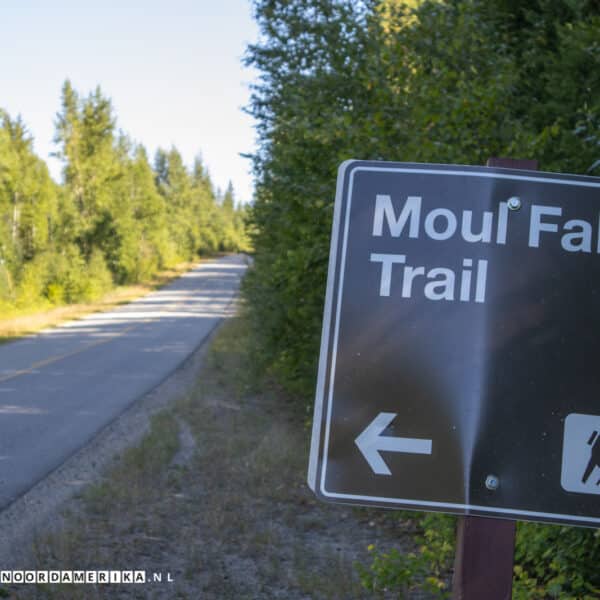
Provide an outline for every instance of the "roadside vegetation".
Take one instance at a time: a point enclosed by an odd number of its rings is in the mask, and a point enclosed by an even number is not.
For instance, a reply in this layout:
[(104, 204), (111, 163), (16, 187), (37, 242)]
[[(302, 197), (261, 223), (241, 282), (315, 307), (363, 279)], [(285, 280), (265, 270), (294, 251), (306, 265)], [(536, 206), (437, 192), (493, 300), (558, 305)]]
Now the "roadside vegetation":
[[(600, 176), (600, 4), (591, 0), (537, 0), (525, 3), (514, 0), (361, 0), (255, 0), (254, 6), (261, 33), (260, 42), (249, 47), (245, 59), (262, 73), (249, 109), (257, 120), (261, 145), (253, 158), (257, 184), (256, 200), (251, 213), (255, 262), (244, 283), (255, 353), (254, 368), (277, 379), (310, 415), (316, 376), (337, 166), (349, 158), (482, 165), (490, 157), (537, 159), (542, 170)], [(515, 573), (515, 598), (595, 598), (600, 596), (600, 539), (596, 530), (523, 524), (519, 525)], [(363, 581), (372, 591), (404, 590), (416, 574), (433, 573), (437, 565), (452, 563), (453, 519), (431, 515), (418, 520), (426, 535), (421, 552), (414, 556), (374, 548), (371, 570), (363, 574)]]
[(236, 206), (232, 184), (222, 193), (215, 190), (206, 169), (198, 157), (190, 171), (176, 148), (158, 150), (152, 166), (144, 148), (118, 129), (112, 104), (99, 88), (81, 97), (67, 80), (62, 88), (62, 107), (55, 120), (57, 153), (64, 164), (62, 184), (52, 181), (45, 162), (33, 153), (33, 142), (22, 117), (13, 118), (0, 109), (0, 318), (15, 317), (68, 304), (93, 302), (117, 285), (129, 285), (150, 280), (159, 272), (206, 254), (245, 250), (249, 247), (244, 227), (245, 207)]

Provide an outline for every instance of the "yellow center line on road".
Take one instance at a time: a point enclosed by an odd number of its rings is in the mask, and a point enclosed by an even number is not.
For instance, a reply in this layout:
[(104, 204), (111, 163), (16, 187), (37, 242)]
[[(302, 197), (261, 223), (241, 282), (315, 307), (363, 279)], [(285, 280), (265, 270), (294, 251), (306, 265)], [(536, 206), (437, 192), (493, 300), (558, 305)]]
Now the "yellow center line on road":
[[(160, 316), (150, 317), (142, 320), (142, 321), (128, 327), (122, 331), (111, 336), (94, 342), (76, 350), (60, 355), (51, 357), (35, 363), (25, 369), (22, 369), (0, 377), (0, 383), (16, 378), (23, 375), (29, 374), (40, 368), (78, 354), (83, 352), (89, 349), (109, 342), (124, 335), (143, 324), (145, 324), (159, 320)], [(176, 304), (171, 310), (185, 309), (188, 307), (184, 301)], [(122, 313), (126, 315), (128, 313)], [(230, 301), (228, 305), (232, 302)]]
[[(37, 369), (83, 352), (89, 349), (109, 342), (128, 333), (142, 324), (138, 323), (139, 324), (131, 325), (122, 331), (107, 338), (102, 339), (70, 352), (61, 355), (55, 356), (39, 361), (24, 369), (19, 370), (4, 376), (0, 376), (0, 383), (16, 378), (23, 375), (32, 373)], [(144, 321), (145, 323), (149, 321)]]

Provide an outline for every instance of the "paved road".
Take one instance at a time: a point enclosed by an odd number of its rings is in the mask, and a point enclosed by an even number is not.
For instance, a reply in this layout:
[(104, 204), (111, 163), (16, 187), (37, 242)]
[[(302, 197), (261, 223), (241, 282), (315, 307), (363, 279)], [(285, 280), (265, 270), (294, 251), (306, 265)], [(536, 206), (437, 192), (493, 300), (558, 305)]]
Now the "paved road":
[(219, 321), (229, 313), (245, 268), (243, 257), (226, 257), (199, 266), (164, 288), (110, 312), (94, 314), (22, 340), (0, 346), (0, 508), (5, 506), (58, 466), (138, 398), (153, 388), (167, 376), (204, 340)]

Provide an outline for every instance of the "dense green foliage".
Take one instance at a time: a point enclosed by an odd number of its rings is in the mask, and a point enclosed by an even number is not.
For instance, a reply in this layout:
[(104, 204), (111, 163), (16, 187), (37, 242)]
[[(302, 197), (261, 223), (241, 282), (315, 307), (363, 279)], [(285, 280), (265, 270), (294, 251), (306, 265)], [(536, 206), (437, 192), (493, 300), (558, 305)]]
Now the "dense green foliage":
[[(398, 0), (254, 0), (262, 39), (248, 49), (247, 61), (262, 72), (249, 109), (259, 122), (260, 148), (253, 158), (258, 187), (252, 217), (255, 264), (245, 281), (245, 293), (262, 369), (275, 373), (279, 380), (306, 400), (313, 393), (316, 371), (337, 165), (350, 158), (482, 165), (490, 155), (538, 159), (543, 170), (600, 175), (600, 5), (597, 0), (445, 0), (404, 3)], [(519, 536), (517, 591), (523, 597), (592, 597), (600, 586), (597, 564), (598, 542), (594, 531), (524, 525)], [(380, 558), (376, 570), (390, 563)]]
[(262, 42), (249, 48), (246, 61), (261, 70), (262, 78), (255, 88), (250, 110), (259, 123), (260, 147), (253, 160), (259, 186), (253, 214), (256, 266), (247, 280), (246, 294), (251, 303), (264, 364), (274, 369), (286, 384), (309, 395), (314, 384), (337, 165), (347, 158), (398, 160), (482, 165), (490, 155), (538, 159), (544, 170), (600, 174), (600, 8), (597, 2), (539, 0), (526, 5), (512, 0), (423, 2), (414, 10), (395, 0), (355, 2), (347, 0), (257, 0), (255, 10), (262, 33)]
[[(375, 593), (391, 590), (395, 591), (403, 598), (409, 597), (412, 590), (419, 588), (435, 596), (448, 597), (447, 575), (454, 555), (454, 519), (447, 515), (429, 514), (419, 519), (417, 538), (418, 552), (401, 553), (394, 549), (387, 553), (379, 553), (373, 544), (368, 549), (373, 555), (372, 565), (367, 566), (357, 565), (363, 586), (368, 590)], [(406, 513), (401, 516), (409, 522), (415, 520), (416, 513)]]
[(215, 193), (207, 172), (198, 159), (190, 173), (176, 149), (157, 151), (154, 168), (150, 165), (144, 148), (131, 142), (125, 134), (117, 132), (111, 103), (98, 89), (81, 99), (67, 80), (62, 90), (62, 108), (56, 119), (56, 141), (59, 147), (58, 156), (64, 161), (64, 184), (58, 185), (50, 177), (45, 163), (34, 154), (31, 139), (22, 120), (0, 111), (0, 308), (23, 307), (89, 300), (101, 294), (114, 284), (135, 282), (147, 278), (158, 270), (192, 258), (200, 253), (243, 250), (247, 244), (244, 229), (244, 209), (236, 208), (231, 184), (222, 198)]
[[(562, 526), (544, 526), (531, 523), (518, 523), (513, 586), (513, 599), (526, 600), (552, 598), (591, 600), (600, 597), (600, 577), (597, 566), (600, 559), (600, 530), (586, 530)], [(374, 558), (369, 566), (359, 566), (361, 580), (366, 588), (377, 593), (392, 589), (407, 597), (410, 591), (419, 588), (436, 593), (441, 597), (449, 597), (449, 587), (446, 580), (453, 563), (455, 530), (453, 517), (437, 514), (401, 513), (401, 519), (415, 520), (419, 531), (417, 538), (419, 545), (418, 552), (403, 554), (399, 552), (379, 553), (375, 547), (369, 548)]]

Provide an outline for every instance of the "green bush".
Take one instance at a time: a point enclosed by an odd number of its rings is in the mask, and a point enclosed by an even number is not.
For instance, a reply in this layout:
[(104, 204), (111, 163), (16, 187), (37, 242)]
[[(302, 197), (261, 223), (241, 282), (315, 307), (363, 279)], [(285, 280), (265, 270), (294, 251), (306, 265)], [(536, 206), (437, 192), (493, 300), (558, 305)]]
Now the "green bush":
[(96, 299), (111, 289), (113, 285), (112, 275), (107, 265), (103, 255), (100, 250), (93, 250), (87, 265), (87, 277), (83, 291), (82, 299), (87, 301)]
[(14, 300), (14, 292), (12, 282), (12, 277), (3, 260), (0, 260), (0, 302), (8, 304)]
[(600, 530), (559, 526), (539, 525), (531, 523), (519, 523), (518, 527), (515, 563), (514, 598), (520, 600), (551, 598), (590, 600), (600, 597)]
[(449, 597), (448, 574), (452, 565), (454, 547), (454, 535), (455, 519), (446, 515), (432, 514), (419, 517), (418, 513), (413, 513), (401, 519), (418, 520), (420, 531), (416, 540), (419, 547), (417, 551), (404, 554), (393, 548), (389, 553), (379, 553), (373, 544), (368, 548), (373, 557), (372, 563), (368, 567), (357, 565), (362, 585), (371, 592), (378, 594), (392, 592), (403, 598), (408, 597), (412, 591), (419, 589), (443, 598)]
[(88, 279), (86, 265), (85, 261), (77, 247), (73, 245), (69, 245), (64, 251), (60, 253), (61, 260), (59, 262), (61, 270), (56, 272), (57, 282), (63, 285), (65, 292), (65, 300), (70, 303), (81, 301), (85, 298), (85, 293)]
[(60, 252), (50, 251), (39, 254), (24, 266), (17, 289), (17, 304), (21, 307), (33, 307), (45, 302), (51, 303), (55, 305), (85, 301), (93, 299), (108, 290), (112, 284), (112, 278), (100, 251), (94, 250), (88, 263), (83, 259), (77, 246), (73, 244), (68, 244)]
[[(513, 599), (518, 600), (528, 600), (554, 598), (562, 600), (591, 600), (600, 597), (600, 571), (598, 567), (600, 559), (600, 530), (519, 522), (517, 528), (513, 585)], [(419, 589), (444, 596), (449, 591), (446, 583), (450, 578), (454, 558), (455, 528), (456, 518), (438, 514), (401, 513), (399, 519), (416, 521), (419, 531), (417, 539), (418, 552), (403, 554), (396, 550), (386, 553), (381, 553), (371, 545), (372, 561), (369, 565), (357, 565), (363, 586), (373, 593), (393, 592), (405, 598), (411, 590)]]
[(44, 253), (37, 256), (31, 261), (25, 264), (20, 275), (17, 287), (16, 300), (17, 306), (21, 307), (32, 307), (40, 304), (45, 298), (45, 294), (49, 278), (48, 275), (51, 269), (51, 263), (48, 254)]
[(54, 282), (47, 285), (46, 294), (47, 297), (50, 302), (55, 305), (62, 305), (65, 301), (65, 291), (62, 285)]

